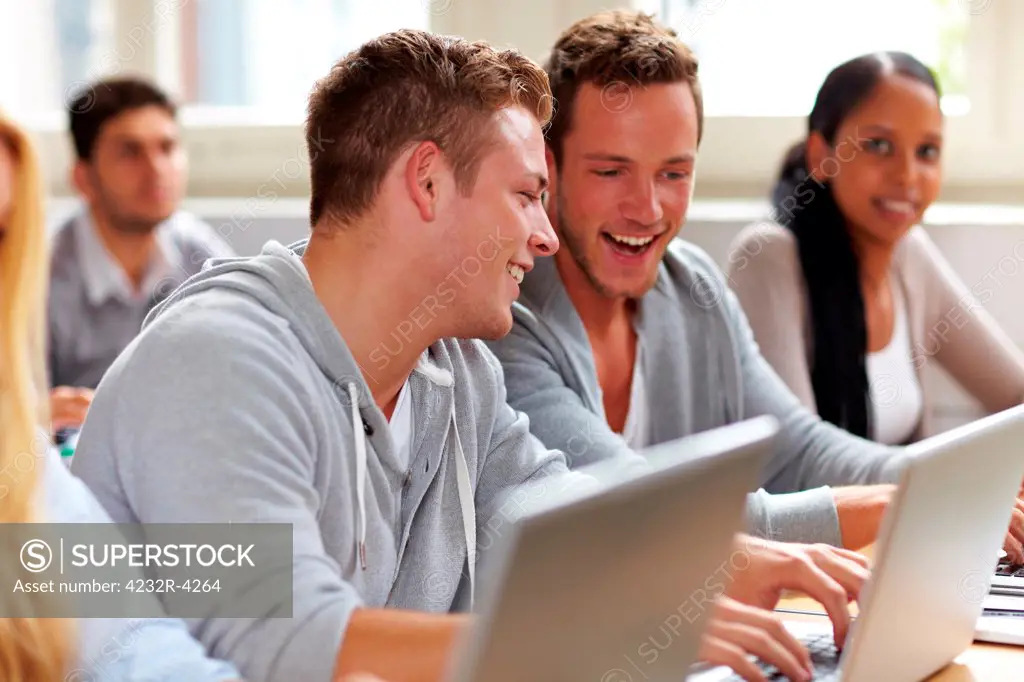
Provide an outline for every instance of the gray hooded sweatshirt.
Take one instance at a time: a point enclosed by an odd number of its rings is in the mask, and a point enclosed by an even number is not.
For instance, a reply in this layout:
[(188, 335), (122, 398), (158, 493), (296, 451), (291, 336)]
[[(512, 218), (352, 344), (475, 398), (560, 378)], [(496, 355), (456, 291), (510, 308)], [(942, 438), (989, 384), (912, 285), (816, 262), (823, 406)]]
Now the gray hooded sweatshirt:
[(507, 509), (506, 488), (561, 472), (560, 481), (586, 478), (568, 473), (563, 454), (545, 449), (529, 431), (527, 419), (507, 405), (500, 364), (480, 341), (444, 339), (428, 348), (409, 380), (414, 424), (410, 468), (400, 466), (390, 429), (345, 343), (315, 295), (297, 252), (271, 241), (258, 257), (212, 262), (149, 315), (142, 332), (115, 362), (99, 387), (73, 461), (73, 471), (88, 484), (116, 523), (289, 522), (294, 528), (293, 617), (252, 620), (209, 617), (190, 621), (190, 629), (214, 656), (234, 662), (248, 682), (330, 679), (351, 611), (360, 606), (393, 607), (439, 612), (471, 608), (475, 564), (466, 557), (493, 544)]
[[(740, 305), (713, 260), (697, 247), (676, 238), (666, 251), (654, 287), (640, 299), (634, 325), (637, 333), (646, 408), (643, 442), (652, 445), (768, 413), (779, 420), (782, 430), (781, 445), (763, 467), (762, 488), (747, 498), (748, 531), (777, 540), (841, 544), (837, 513), (829, 485), (896, 482), (906, 459), (900, 451), (863, 440), (827, 423), (802, 407), (760, 354)], [(563, 285), (553, 258), (539, 258), (522, 285), (520, 298), (513, 308), (515, 323), (511, 334), (489, 345), (503, 365), (510, 405), (528, 415), (533, 432), (548, 446), (564, 451), (573, 469), (631, 451), (623, 438), (607, 425), (599, 381), (587, 333)]]

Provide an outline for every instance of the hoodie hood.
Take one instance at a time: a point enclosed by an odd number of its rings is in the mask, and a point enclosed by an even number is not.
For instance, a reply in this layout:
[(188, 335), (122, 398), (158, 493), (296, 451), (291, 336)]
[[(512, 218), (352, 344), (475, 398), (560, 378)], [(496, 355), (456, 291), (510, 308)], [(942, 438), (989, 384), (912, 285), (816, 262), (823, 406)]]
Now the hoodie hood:
[(301, 258), (308, 240), (303, 240), (286, 246), (276, 241), (268, 241), (258, 256), (221, 258), (208, 260), (201, 270), (150, 311), (142, 325), (145, 329), (197, 294), (216, 289), (234, 291), (254, 298), (269, 311), (288, 321), (301, 343), (325, 375), (341, 386), (361, 374), (343, 339), (315, 294), (309, 277)]

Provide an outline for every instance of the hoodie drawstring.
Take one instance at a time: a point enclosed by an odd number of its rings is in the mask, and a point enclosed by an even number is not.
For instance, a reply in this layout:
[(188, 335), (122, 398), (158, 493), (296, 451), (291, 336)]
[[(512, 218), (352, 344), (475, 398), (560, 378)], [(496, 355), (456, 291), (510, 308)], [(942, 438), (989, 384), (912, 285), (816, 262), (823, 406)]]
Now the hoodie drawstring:
[(476, 519), (474, 498), (466, 458), (462, 447), (455, 416), (455, 410), (453, 406), (451, 424), (454, 435), (455, 456), (456, 461), (458, 492), (467, 549), (467, 560), (469, 576), (469, 611), (473, 610), (475, 591), (475, 570), (477, 549), (476, 544)]
[[(473, 609), (475, 593), (475, 572), (477, 553), (475, 503), (468, 465), (459, 434), (454, 410), (453, 408), (450, 425), (453, 437), (458, 492), (467, 551), (467, 560), (469, 576), (469, 610)], [(347, 387), (351, 408), (354, 443), (356, 452), (356, 492), (359, 515), (359, 536), (356, 542), (356, 547), (362, 569), (366, 570), (366, 516), (365, 489), (367, 474), (367, 459), (365, 439), (365, 432), (360, 427), (362, 420), (359, 409), (358, 396), (358, 388), (354, 382), (348, 382)]]
[(366, 518), (365, 487), (367, 472), (367, 460), (365, 440), (365, 435), (362, 428), (362, 419), (360, 414), (357, 385), (350, 381), (347, 385), (351, 408), (356, 455), (356, 492), (359, 515), (358, 520), (360, 528), (359, 536), (356, 542), (356, 548), (362, 569), (365, 570), (367, 566), (365, 541), (366, 537)]

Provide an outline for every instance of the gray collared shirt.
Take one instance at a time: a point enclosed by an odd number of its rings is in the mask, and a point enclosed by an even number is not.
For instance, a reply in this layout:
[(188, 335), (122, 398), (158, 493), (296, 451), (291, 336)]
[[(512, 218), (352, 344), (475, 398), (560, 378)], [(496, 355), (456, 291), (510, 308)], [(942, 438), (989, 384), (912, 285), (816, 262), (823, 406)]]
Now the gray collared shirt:
[(201, 269), (207, 259), (235, 255), (229, 245), (209, 226), (191, 214), (179, 211), (157, 228), (157, 248), (138, 291), (133, 287), (123, 269), (103, 245), (87, 211), (75, 215), (60, 227), (54, 237), (51, 253), (51, 275), (48, 308), (49, 344), (49, 371), (51, 386), (70, 386), (95, 388), (106, 371), (123, 349), (134, 339), (150, 309)]

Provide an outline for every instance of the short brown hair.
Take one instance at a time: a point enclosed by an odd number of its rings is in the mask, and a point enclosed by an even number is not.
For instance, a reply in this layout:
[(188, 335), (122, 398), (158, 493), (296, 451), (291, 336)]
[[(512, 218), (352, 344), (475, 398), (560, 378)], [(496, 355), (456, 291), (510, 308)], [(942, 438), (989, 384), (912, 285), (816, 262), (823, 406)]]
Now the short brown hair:
[(168, 95), (149, 81), (134, 77), (114, 77), (93, 82), (74, 94), (67, 106), (71, 133), (77, 158), (84, 161), (89, 160), (105, 123), (127, 111), (149, 106), (157, 106), (165, 110), (172, 118), (176, 118), (176, 106)]
[(452, 166), (460, 192), (470, 193), (491, 134), (490, 121), (495, 111), (518, 104), (533, 112), (542, 127), (550, 119), (552, 104), (547, 78), (540, 66), (514, 50), (498, 51), (484, 43), (404, 28), (373, 39), (340, 60), (311, 93), (306, 124), (306, 140), (311, 166), (310, 224), (315, 225), (327, 214), (340, 223), (350, 222), (372, 206), (388, 168), (410, 143), (434, 140)]
[(681, 41), (675, 31), (656, 23), (651, 15), (629, 10), (612, 10), (598, 13), (574, 23), (558, 38), (545, 66), (555, 101), (555, 108), (546, 136), (556, 160), (561, 160), (562, 142), (571, 127), (573, 104), (578, 90), (586, 82), (603, 88), (618, 83), (630, 87), (659, 83), (686, 82), (690, 87), (695, 101), (698, 118), (698, 143), (703, 130), (703, 101), (698, 75), (698, 61), (692, 50)]

